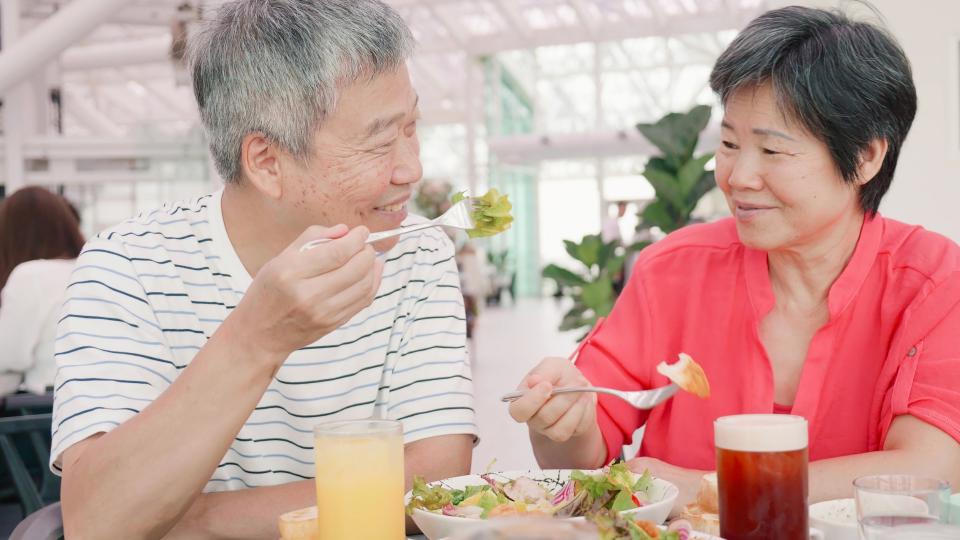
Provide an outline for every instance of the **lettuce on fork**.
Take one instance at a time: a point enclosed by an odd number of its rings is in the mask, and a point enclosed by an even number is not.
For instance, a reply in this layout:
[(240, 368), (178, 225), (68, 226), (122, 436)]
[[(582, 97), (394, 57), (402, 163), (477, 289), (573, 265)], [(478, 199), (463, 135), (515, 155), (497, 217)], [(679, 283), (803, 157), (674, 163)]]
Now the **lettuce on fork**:
[(452, 198), (452, 203), (455, 204), (465, 199), (469, 198), (474, 201), (475, 205), (471, 215), (476, 228), (467, 231), (470, 238), (492, 236), (508, 229), (513, 220), (511, 214), (512, 206), (506, 194), (500, 194), (496, 188), (492, 188), (481, 197), (467, 197), (465, 192), (456, 193)]

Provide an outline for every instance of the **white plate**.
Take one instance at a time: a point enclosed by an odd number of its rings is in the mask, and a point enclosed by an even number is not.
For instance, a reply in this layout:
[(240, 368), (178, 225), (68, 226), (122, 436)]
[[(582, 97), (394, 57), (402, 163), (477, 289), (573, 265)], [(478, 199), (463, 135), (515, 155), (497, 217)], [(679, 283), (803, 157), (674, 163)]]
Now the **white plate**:
[(846, 498), (825, 501), (811, 505), (809, 509), (809, 515), (810, 525), (823, 532), (826, 540), (860, 540), (856, 515), (856, 509), (854, 499)]
[[(415, 508), (412, 518), (428, 540), (437, 540), (452, 535), (485, 528), (490, 520), (444, 515)], [(678, 488), (665, 480), (654, 478), (650, 493), (652, 502), (642, 507), (622, 512), (637, 519), (647, 520), (661, 525), (666, 520), (678, 495)], [(562, 483), (568, 480), (571, 470), (554, 470), (536, 471), (510, 471), (491, 473), (499, 480), (513, 479), (522, 476), (537, 480), (548, 478)], [(441, 483), (449, 488), (460, 489), (473, 485), (485, 485), (486, 481), (478, 475), (467, 475), (430, 483), (430, 485)], [(413, 492), (408, 492), (405, 496), (405, 504), (409, 502)], [(581, 520), (584, 518), (568, 518), (574, 520)], [(693, 538), (711, 538), (709, 537), (697, 537)]]

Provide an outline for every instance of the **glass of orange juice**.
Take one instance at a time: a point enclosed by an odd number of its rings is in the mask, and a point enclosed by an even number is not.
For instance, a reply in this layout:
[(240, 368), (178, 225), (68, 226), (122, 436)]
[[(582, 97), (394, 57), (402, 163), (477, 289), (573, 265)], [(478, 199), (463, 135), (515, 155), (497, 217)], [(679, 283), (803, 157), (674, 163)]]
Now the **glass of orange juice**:
[(331, 422), (315, 426), (314, 433), (319, 538), (323, 540), (358, 538), (374, 540), (405, 540), (403, 437), (402, 424), (398, 421), (369, 419)]

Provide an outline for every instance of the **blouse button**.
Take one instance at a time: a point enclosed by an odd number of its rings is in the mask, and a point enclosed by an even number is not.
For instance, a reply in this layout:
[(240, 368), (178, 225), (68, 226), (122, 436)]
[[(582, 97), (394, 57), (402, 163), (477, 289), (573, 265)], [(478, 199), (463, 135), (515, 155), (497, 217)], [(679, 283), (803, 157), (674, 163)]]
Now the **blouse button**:
[(916, 355), (917, 351), (916, 347), (911, 347), (907, 354), (908, 357), (912, 357)]

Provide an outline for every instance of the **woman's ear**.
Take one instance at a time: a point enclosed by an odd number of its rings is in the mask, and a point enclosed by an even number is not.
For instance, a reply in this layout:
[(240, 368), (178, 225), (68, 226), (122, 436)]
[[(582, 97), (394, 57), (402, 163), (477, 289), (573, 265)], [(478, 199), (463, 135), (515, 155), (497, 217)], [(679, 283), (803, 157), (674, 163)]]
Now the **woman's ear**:
[(870, 142), (868, 146), (860, 152), (860, 162), (858, 168), (857, 183), (862, 186), (872, 180), (879, 171), (882, 166), (888, 150), (888, 141), (884, 138), (876, 138)]
[(242, 140), (241, 145), (240, 164), (244, 179), (248, 181), (253, 187), (268, 197), (275, 199), (280, 199), (283, 193), (282, 172), (282, 151), (261, 133), (249, 133)]

